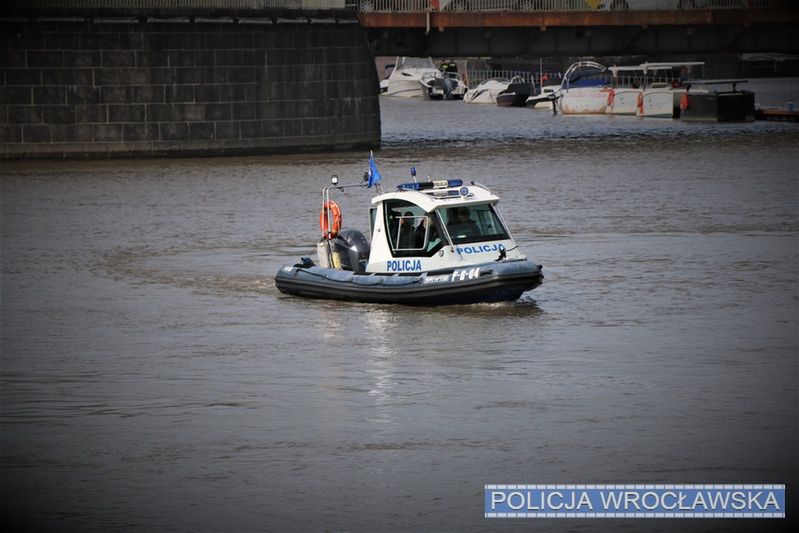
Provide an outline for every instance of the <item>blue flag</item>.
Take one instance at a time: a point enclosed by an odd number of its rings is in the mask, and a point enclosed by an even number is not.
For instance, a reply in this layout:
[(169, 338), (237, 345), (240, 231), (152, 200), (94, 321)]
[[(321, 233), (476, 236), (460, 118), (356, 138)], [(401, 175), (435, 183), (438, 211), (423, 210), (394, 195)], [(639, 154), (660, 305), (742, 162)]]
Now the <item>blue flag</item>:
[(379, 172), (375, 161), (372, 153), (370, 152), (368, 178), (367, 188), (371, 187), (382, 179), (382, 177)]

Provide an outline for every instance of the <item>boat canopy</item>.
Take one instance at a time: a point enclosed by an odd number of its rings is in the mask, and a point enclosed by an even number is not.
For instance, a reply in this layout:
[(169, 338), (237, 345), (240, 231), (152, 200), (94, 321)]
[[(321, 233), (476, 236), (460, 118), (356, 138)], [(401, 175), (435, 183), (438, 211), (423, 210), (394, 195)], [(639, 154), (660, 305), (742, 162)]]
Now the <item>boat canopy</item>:
[[(492, 241), (508, 241), (511, 237), (496, 206), (499, 198), (487, 189), (475, 183), (465, 187), (461, 180), (442, 180), (430, 182), (408, 183), (399, 185), (396, 191), (379, 195), (372, 199), (373, 206), (371, 220), (373, 239), (373, 253), (370, 259), (374, 260), (389, 251), (395, 257), (410, 256), (429, 257), (445, 246), (468, 244)], [(376, 247), (375, 228), (385, 227), (388, 249), (383, 251)]]
[(561, 87), (566, 89), (570, 88), (603, 86), (607, 81), (603, 75), (607, 71), (607, 67), (601, 64), (591, 61), (580, 61), (571, 65), (564, 75), (561, 83)]
[(614, 77), (623, 72), (641, 72), (645, 69), (640, 65), (634, 65), (632, 66), (612, 66), (608, 68)]
[(465, 205), (480, 203), (495, 203), (499, 201), (498, 197), (487, 189), (478, 185), (463, 186), (462, 180), (442, 180), (427, 182), (415, 182), (398, 185), (396, 191), (382, 194), (374, 197), (371, 203), (375, 205), (390, 200), (403, 199), (419, 206), (426, 212), (431, 212), (440, 206)]
[(648, 63), (648, 62), (640, 65), (639, 67), (645, 71), (660, 70), (666, 70), (674, 68), (683, 67), (704, 66), (705, 62), (660, 62)]

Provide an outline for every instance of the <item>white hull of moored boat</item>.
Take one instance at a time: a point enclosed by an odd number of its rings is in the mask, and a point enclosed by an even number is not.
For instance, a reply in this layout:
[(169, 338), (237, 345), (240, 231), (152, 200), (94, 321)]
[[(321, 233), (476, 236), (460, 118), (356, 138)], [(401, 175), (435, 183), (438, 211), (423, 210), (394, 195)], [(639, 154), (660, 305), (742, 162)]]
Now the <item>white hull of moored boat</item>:
[(491, 79), (483, 82), (475, 88), (467, 90), (463, 98), (463, 103), (478, 104), (495, 104), (497, 94), (508, 88), (509, 80), (497, 80)]
[(607, 101), (606, 114), (617, 115), (636, 115), (638, 99), (641, 93), (640, 89), (623, 89), (614, 89), (609, 92)]
[(475, 104), (496, 104), (496, 95), (489, 90), (483, 90), (481, 91), (467, 91), (465, 94), (463, 99), (464, 103)]
[(422, 98), (423, 96), (420, 80), (415, 77), (414, 78), (389, 80), (388, 87), (386, 94), (387, 96), (411, 98)]
[(388, 78), (387, 89), (385, 93), (387, 96), (413, 98), (423, 98), (422, 88), (419, 82), (426, 77), (440, 77), (441, 75), (438, 69), (430, 58), (397, 57), (396, 66)]
[(589, 88), (582, 88), (562, 90), (558, 102), (559, 111), (564, 114), (568, 115), (587, 114), (605, 114), (605, 110), (607, 105), (609, 89), (604, 87), (600, 88), (593, 87)]
[(528, 98), (525, 105), (529, 108), (548, 109), (552, 109), (555, 105), (554, 101), (560, 89), (560, 85), (550, 85), (542, 87), (539, 95), (533, 95)]
[(663, 88), (661, 89), (652, 89), (644, 91), (638, 105), (637, 115), (650, 118), (675, 118), (675, 111), (679, 105), (679, 98), (685, 93), (685, 89), (675, 89)]

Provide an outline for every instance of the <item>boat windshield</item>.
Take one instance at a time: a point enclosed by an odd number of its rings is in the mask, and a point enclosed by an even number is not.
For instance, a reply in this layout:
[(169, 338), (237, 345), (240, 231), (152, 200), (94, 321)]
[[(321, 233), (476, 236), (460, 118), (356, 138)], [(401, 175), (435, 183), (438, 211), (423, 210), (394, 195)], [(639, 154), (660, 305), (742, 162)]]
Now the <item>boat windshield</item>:
[(444, 245), (436, 218), (433, 214), (426, 213), (422, 208), (410, 202), (403, 200), (387, 200), (384, 205), (385, 219), (388, 241), (392, 254), (396, 257), (423, 256), (431, 256)]
[(491, 204), (477, 204), (473, 205), (463, 205), (438, 209), (454, 245), (459, 244), (509, 239), (509, 236), (494, 208)]
[(431, 58), (404, 57), (397, 63), (397, 69), (437, 69)]

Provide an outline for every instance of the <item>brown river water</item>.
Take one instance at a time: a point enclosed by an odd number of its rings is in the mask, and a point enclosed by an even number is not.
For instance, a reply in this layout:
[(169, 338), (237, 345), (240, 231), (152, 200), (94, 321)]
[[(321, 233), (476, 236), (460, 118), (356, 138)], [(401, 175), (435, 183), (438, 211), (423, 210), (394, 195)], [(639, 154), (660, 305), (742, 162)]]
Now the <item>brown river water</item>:
[[(789, 503), (799, 481), (799, 290), (799, 130), (794, 123), (696, 124), (622, 117), (565, 117), (547, 112), (382, 98), (383, 148), (374, 154), (387, 185), (406, 180), (413, 164), (423, 177), (476, 179), (499, 194), (504, 215), (522, 251), (544, 266), (544, 284), (515, 303), (427, 308), (317, 301), (280, 295), (272, 278), (281, 266), (311, 252), (318, 237), (319, 193), (332, 174), (355, 183), (367, 168), (368, 153), (142, 161), (0, 163), (2, 252), (0, 418), (3, 522), (36, 531), (578, 531), (763, 530), (774, 525), (742, 520), (500, 520), (483, 518), (483, 486), (489, 483), (788, 483)], [(339, 198), (346, 226), (367, 229), (369, 191), (351, 190)]]

